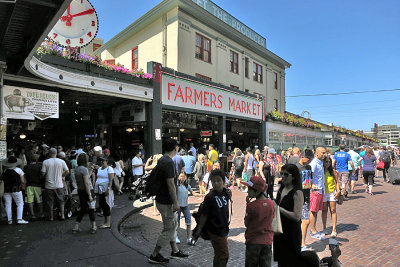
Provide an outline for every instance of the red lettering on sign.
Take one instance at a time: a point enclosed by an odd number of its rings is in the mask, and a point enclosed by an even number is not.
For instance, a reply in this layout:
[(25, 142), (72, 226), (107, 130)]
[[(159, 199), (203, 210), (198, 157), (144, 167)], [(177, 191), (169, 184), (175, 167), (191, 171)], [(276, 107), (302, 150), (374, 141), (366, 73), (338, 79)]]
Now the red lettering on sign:
[(246, 105), (245, 101), (242, 100), (241, 103), (241, 112), (246, 113)]
[(69, 46), (70, 42), (71, 44), (70, 39), (66, 39), (66, 42)]
[(92, 21), (92, 22), (91, 26), (95, 26), (95, 21)]
[(218, 107), (216, 105), (216, 99), (217, 101), (216, 96), (214, 93), (211, 93), (211, 97), (210, 106), (212, 107), (214, 104), (214, 107)]
[[(193, 105), (192, 95), (193, 93), (191, 88), (190, 87), (186, 87), (186, 101), (187, 103), (189, 98), (190, 100), (190, 101)], [(190, 92), (190, 96), (189, 94), (188, 92)]]
[(92, 33), (90, 32), (87, 34), (90, 38), (92, 35)]
[(229, 110), (231, 110), (231, 107), (233, 111), (236, 111), (235, 104), (235, 100), (230, 98), (229, 96)]
[(197, 104), (197, 101), (199, 98), (201, 105), (203, 105), (203, 92), (201, 91), (198, 93), (197, 89), (195, 89), (195, 104)]
[(236, 103), (236, 107), (235, 111), (239, 110), (237, 111), (242, 112), (240, 104), (240, 101), (237, 101)]
[(251, 114), (251, 110), (250, 109), (251, 103), (247, 102), (246, 104), (247, 108), (247, 112), (245, 113), (250, 114)]
[(58, 34), (57, 33), (53, 33), (53, 37), (56, 38), (57, 38)]
[(218, 99), (219, 104), (217, 108), (220, 109), (223, 107), (222, 99), (222, 95), (220, 95), (219, 94)]
[(204, 97), (204, 106), (210, 107), (208, 106), (210, 106), (207, 102), (208, 98), (207, 100), (207, 97), (210, 93), (206, 91), (203, 93)]
[(80, 38), (80, 44), (83, 44), (83, 38)]
[(260, 115), (260, 104), (258, 104), (257, 103), (258, 111), (257, 115)]
[(179, 96), (182, 100), (182, 102), (185, 102), (182, 91), (181, 86), (179, 86), (174, 100), (175, 102)]
[(171, 86), (175, 86), (175, 84), (174, 83), (170, 83), (169, 81), (168, 86), (168, 100), (170, 100), (170, 94), (172, 93)]
[(255, 112), (255, 108), (256, 104), (254, 104), (252, 105), (253, 109), (253, 115), (257, 115)]

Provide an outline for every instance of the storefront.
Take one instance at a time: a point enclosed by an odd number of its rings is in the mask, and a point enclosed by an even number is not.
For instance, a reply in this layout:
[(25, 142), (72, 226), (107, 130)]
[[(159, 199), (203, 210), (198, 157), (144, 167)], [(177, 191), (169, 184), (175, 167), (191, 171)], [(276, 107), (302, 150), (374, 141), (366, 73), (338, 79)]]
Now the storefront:
[(151, 80), (146, 80), (139, 82), (128, 77), (124, 79), (113, 77), (114, 73), (109, 73), (110, 77), (99, 74), (93, 77), (93, 73), (81, 71), (68, 66), (70, 62), (64, 60), (65, 66), (61, 66), (63, 61), (58, 59), (53, 62), (48, 58), (43, 62), (34, 56), (30, 63), (30, 71), (40, 78), (17, 77), (5, 75), (4, 80), (2, 106), (3, 123), (6, 124), (1, 157), (5, 157), (5, 149), (29, 148), (33, 144), (61, 145), (67, 149), (74, 146), (90, 146), (99, 145), (109, 147), (114, 153), (117, 149), (128, 152), (138, 147), (140, 143), (148, 143), (147, 111), (152, 99), (152, 89)]
[(174, 72), (168, 69), (163, 69), (161, 76), (160, 101), (162, 105), (162, 136), (165, 138), (170, 137), (179, 141), (182, 147), (189, 147), (189, 143), (194, 143), (196, 148), (203, 147), (213, 143), (221, 153), (232, 150), (236, 147), (243, 149), (249, 146), (261, 145), (265, 143), (260, 137), (260, 133), (263, 129), (264, 109), (264, 101), (251, 94), (202, 80), (198, 78), (180, 73)]

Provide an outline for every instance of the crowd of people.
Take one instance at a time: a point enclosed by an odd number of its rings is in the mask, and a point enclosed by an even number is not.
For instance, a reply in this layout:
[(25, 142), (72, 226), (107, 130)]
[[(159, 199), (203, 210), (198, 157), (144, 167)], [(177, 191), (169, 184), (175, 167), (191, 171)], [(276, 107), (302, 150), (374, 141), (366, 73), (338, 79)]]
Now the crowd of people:
[[(274, 148), (264, 147), (264, 150), (247, 148), (244, 154), (238, 147), (232, 152), (231, 165), (226, 172), (222, 170), (218, 153), (212, 144), (204, 154), (192, 149), (181, 149), (175, 141), (171, 139), (166, 141), (164, 148), (165, 153), (162, 157), (163, 171), (156, 174), (164, 184), (162, 192), (155, 195), (155, 204), (162, 217), (163, 227), (155, 248), (148, 261), (152, 263), (165, 263), (170, 260), (160, 254), (161, 248), (171, 245), (171, 258), (188, 257), (176, 246), (181, 242), (176, 234), (182, 212), (187, 226), (187, 243), (194, 246), (199, 237), (209, 240), (214, 250), (213, 266), (226, 266), (229, 258), (228, 240), (232, 191), (236, 189), (248, 195), (243, 199), (247, 203), (244, 221), (246, 244), (246, 266), (270, 266), (272, 257), (278, 262), (278, 266), (318, 266), (319, 262), (318, 256), (307, 245), (307, 237), (321, 241), (327, 237), (334, 238), (338, 236), (337, 227), (338, 218), (336, 205), (350, 200), (348, 194), (356, 194), (355, 184), (360, 178), (364, 182), (367, 194), (373, 195), (373, 187), (379, 162), (383, 162), (382, 174), (386, 182), (388, 169), (396, 163), (400, 152), (394, 149), (363, 147), (356, 151), (355, 147), (349, 147), (348, 153), (345, 145), (340, 145), (335, 154), (330, 148), (318, 147), (314, 150), (310, 149), (301, 150), (295, 146), (279, 155)], [(195, 216), (197, 224), (191, 235), (191, 222), (187, 199), (188, 191), (204, 198)], [(283, 234), (274, 234), (272, 223), (275, 211), (279, 207)], [(323, 228), (318, 232), (316, 223), (320, 211)], [(328, 231), (327, 223), (328, 209), (331, 216), (332, 230)], [(273, 188), (276, 183), (280, 184), (275, 198)], [(193, 192), (193, 184), (198, 188), (198, 193)]]
[[(160, 250), (170, 244), (172, 258), (183, 258), (189, 256), (178, 248), (180, 241), (177, 232), (181, 216), (185, 217), (187, 245), (194, 245), (200, 236), (210, 241), (214, 250), (213, 266), (226, 266), (229, 258), (228, 240), (232, 191), (237, 190), (246, 194), (246, 214), (244, 219), (246, 244), (246, 266), (270, 266), (272, 255), (279, 266), (311, 266), (312, 256), (308, 255), (307, 236), (319, 240), (338, 235), (336, 227), (338, 219), (336, 205), (350, 200), (348, 194), (356, 194), (355, 185), (360, 178), (364, 183), (366, 193), (372, 196), (374, 183), (380, 167), (384, 181), (388, 181), (388, 169), (395, 165), (399, 156), (399, 150), (391, 148), (365, 147), (358, 149), (341, 145), (335, 154), (330, 148), (318, 147), (314, 150), (294, 147), (280, 153), (267, 146), (263, 148), (234, 149), (228, 164), (221, 164), (220, 155), (212, 144), (207, 148), (196, 149), (193, 144), (186, 148), (180, 148), (174, 139), (166, 139), (163, 143), (163, 153), (147, 157), (142, 145), (130, 156), (123, 150), (113, 153), (106, 147), (75, 147), (65, 150), (59, 145), (50, 147), (45, 144), (35, 144), (26, 150), (22, 148), (8, 151), (8, 157), (2, 162), (3, 170), (1, 178), (4, 184), (4, 202), (8, 224), (13, 224), (12, 204), (14, 200), (17, 212), (16, 224), (26, 224), (30, 221), (46, 218), (51, 221), (55, 219), (65, 220), (67, 214), (65, 204), (75, 191), (79, 199), (79, 210), (72, 233), (81, 232), (80, 224), (84, 215), (89, 214), (91, 233), (96, 233), (97, 229), (111, 228), (111, 212), (114, 205), (114, 194), (121, 194), (126, 190), (130, 190), (132, 183), (145, 174), (149, 174), (157, 167), (156, 175), (161, 184), (160, 189), (153, 198), (154, 204), (153, 216), (162, 215), (163, 229), (148, 262), (165, 263), (170, 260), (160, 255)], [(197, 225), (192, 234), (192, 221), (188, 201), (189, 193), (202, 199), (196, 218)], [(272, 223), (275, 211), (279, 207), (283, 234), (274, 234)], [(320, 210), (323, 228), (319, 232), (315, 226)], [(104, 223), (96, 227), (96, 210), (104, 219)], [(332, 230), (328, 232), (327, 223), (328, 209), (331, 216)], [(279, 187), (275, 198), (274, 186), (277, 182)], [(24, 210), (27, 206), (30, 214), (24, 217)]]

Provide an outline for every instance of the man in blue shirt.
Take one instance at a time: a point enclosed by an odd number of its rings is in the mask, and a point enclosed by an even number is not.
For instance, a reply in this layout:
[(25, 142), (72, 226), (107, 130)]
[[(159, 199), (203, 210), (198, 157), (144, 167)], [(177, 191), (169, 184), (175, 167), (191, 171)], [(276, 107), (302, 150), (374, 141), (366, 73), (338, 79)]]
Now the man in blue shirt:
[(192, 186), (192, 182), (194, 179), (194, 167), (196, 162), (196, 158), (193, 155), (192, 151), (190, 150), (189, 150), (187, 155), (186, 155), (182, 157), (185, 165), (185, 173), (187, 177), (187, 181), (190, 186)]
[(338, 178), (341, 185), (341, 194), (344, 196), (344, 200), (348, 200), (347, 195), (348, 193), (346, 189), (347, 185), (349, 181), (349, 169), (348, 167), (349, 163), (352, 168), (352, 174), (355, 175), (355, 168), (351, 157), (349, 153), (345, 152), (345, 150), (346, 146), (344, 144), (340, 144), (339, 149), (341, 150), (335, 154), (334, 157), (332, 164), (334, 169), (338, 171)]
[(196, 148), (195, 148), (193, 143), (190, 143), (190, 147), (189, 150), (192, 151), (193, 155), (192, 155), (196, 160), (197, 158)]

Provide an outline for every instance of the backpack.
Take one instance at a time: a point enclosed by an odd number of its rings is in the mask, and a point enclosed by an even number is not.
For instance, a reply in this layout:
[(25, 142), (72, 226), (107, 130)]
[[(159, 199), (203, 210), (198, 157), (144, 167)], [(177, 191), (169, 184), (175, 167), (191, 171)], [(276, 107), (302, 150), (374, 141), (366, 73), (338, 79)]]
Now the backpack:
[(157, 175), (157, 174), (159, 171), (159, 165), (157, 164), (149, 174), (145, 174), (142, 178), (143, 179), (146, 181), (145, 186), (145, 195), (148, 197), (152, 197), (157, 195), (160, 191), (162, 187), (162, 179), (160, 179)]
[(384, 153), (383, 151), (382, 157), (382, 161), (385, 163), (390, 163), (391, 161), (391, 156), (390, 152), (386, 151)]
[(11, 169), (6, 169), (2, 175), (0, 179), (4, 181), (4, 192), (8, 193), (12, 193), (21, 191), (21, 187), (22, 183), (21, 181), (21, 177), (15, 170)]
[[(197, 232), (197, 230), (201, 216), (204, 212), (204, 200), (200, 205), (197, 212), (194, 212), (192, 215), (194, 218), (196, 222), (196, 226), (193, 230), (193, 233)], [(230, 202), (230, 210), (231, 210), (229, 219), (228, 224), (229, 225), (230, 225), (232, 214), (233, 216), (232, 207), (232, 202), (233, 204), (232, 198), (232, 194), (231, 190), (227, 189), (228, 188), (223, 188), (223, 191), (227, 194), (229, 202)], [(210, 238), (208, 232), (208, 227), (207, 222), (206, 222), (203, 227), (201, 232), (200, 237), (204, 239), (205, 240), (210, 240)]]
[(244, 167), (244, 158), (242, 157), (238, 157), (236, 158), (235, 159), (235, 163), (234, 161), (235, 167), (235, 172), (238, 173), (242, 172)]

